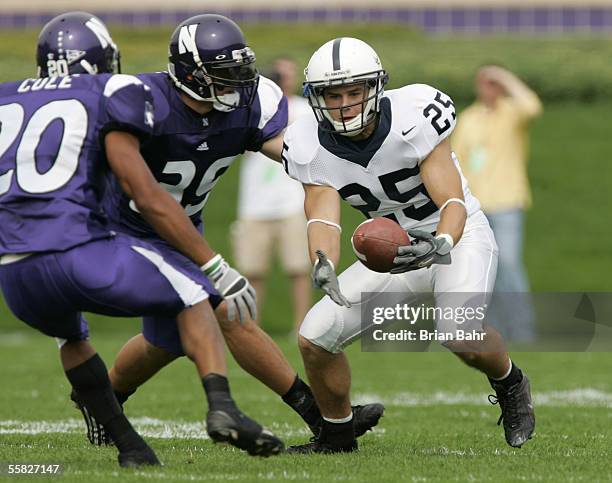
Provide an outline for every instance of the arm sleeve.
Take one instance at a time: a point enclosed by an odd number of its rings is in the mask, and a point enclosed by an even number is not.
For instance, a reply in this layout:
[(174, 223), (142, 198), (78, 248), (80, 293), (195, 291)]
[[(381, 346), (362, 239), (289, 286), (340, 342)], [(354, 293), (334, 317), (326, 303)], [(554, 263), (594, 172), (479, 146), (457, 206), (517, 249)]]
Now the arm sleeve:
[(300, 162), (299, 157), (299, 153), (295, 148), (294, 137), (295, 133), (294, 124), (293, 127), (288, 128), (284, 135), (282, 155), (282, 164), (287, 174), (292, 178), (304, 184), (313, 184), (310, 174), (309, 163)]
[(414, 138), (413, 143), (419, 154), (420, 162), (424, 160), (431, 152), (435, 147), (451, 135), (456, 125), (456, 114), (454, 104), (451, 98), (442, 92), (428, 85), (415, 85), (412, 95), (412, 102), (415, 106), (421, 123), (419, 135)]
[(104, 90), (103, 101), (104, 105), (101, 132), (102, 136), (111, 131), (124, 131), (134, 134), (142, 141), (146, 139), (152, 135), (154, 126), (154, 109), (153, 98), (149, 87), (133, 76), (120, 74), (109, 77)]
[(258, 124), (246, 150), (255, 151), (259, 151), (265, 142), (281, 133), (287, 127), (288, 117), (288, 104), (287, 99), (277, 85), (265, 77), (261, 77), (258, 89), (258, 97), (260, 109), (260, 116)]

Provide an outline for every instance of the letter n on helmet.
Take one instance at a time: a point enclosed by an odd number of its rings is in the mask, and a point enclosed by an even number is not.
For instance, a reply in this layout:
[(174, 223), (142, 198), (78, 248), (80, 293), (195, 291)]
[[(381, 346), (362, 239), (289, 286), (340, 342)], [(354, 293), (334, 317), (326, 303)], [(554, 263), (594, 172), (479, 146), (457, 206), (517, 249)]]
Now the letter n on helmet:
[(206, 14), (192, 17), (182, 22), (176, 29), (170, 38), (168, 72), (176, 87), (195, 100), (212, 102), (214, 108), (220, 111), (229, 111), (238, 108), (251, 106), (255, 98), (259, 79), (259, 75), (255, 67), (255, 54), (246, 44), (243, 33), (236, 23), (222, 15)]

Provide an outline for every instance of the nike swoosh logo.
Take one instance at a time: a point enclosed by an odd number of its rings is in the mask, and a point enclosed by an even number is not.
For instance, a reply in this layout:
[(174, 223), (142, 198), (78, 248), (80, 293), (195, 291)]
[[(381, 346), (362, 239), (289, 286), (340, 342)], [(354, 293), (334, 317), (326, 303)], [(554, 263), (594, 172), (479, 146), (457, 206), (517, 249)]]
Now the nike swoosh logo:
[(405, 136), (411, 132), (412, 130), (416, 128), (416, 125), (414, 126), (408, 130), (406, 131), (402, 131), (402, 135)]

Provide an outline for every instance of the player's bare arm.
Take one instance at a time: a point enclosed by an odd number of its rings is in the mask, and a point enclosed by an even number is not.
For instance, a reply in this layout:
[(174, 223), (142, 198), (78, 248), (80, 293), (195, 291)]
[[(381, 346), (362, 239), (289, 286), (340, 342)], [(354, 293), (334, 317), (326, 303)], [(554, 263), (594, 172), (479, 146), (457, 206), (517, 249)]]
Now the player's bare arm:
[(305, 211), (308, 221), (308, 236), (310, 256), (314, 264), (312, 275), (313, 286), (321, 289), (338, 305), (350, 307), (350, 303), (341, 292), (335, 270), (339, 261), (340, 251), (340, 197), (335, 189), (327, 186), (320, 186), (305, 184)]
[(339, 261), (340, 251), (340, 198), (336, 190), (333, 187), (304, 184), (305, 198), (304, 204), (306, 216), (309, 221), (308, 230), (309, 251), (311, 259), (314, 263), (318, 258), (316, 253), (317, 249), (323, 252), (336, 267)]
[(260, 152), (271, 159), (278, 162), (282, 162), (281, 156), (283, 147), (283, 143), (284, 129), (281, 133), (263, 143)]
[(227, 264), (221, 255), (215, 253), (195, 227), (177, 201), (156, 181), (139, 151), (139, 143), (136, 137), (128, 133), (114, 131), (106, 136), (105, 145), (110, 165), (125, 192), (135, 203), (142, 215), (163, 238), (196, 263), (211, 279), (227, 303), (227, 317), (231, 320), (237, 317), (243, 323), (250, 317), (254, 320), (257, 316), (256, 307), (256, 294), (245, 278)]
[(448, 138), (438, 145), (421, 164), (421, 176), (424, 184), (431, 198), (438, 208), (444, 207), (441, 212), (436, 235), (449, 234), (453, 240), (453, 245), (457, 244), (461, 238), (467, 217), (465, 205), (457, 201), (448, 200), (460, 200), (464, 202), (463, 190), (460, 176), (452, 158), (450, 142)]
[(138, 139), (133, 135), (125, 132), (113, 131), (105, 136), (105, 149), (110, 166), (125, 192), (135, 203), (142, 215), (155, 229), (161, 236), (200, 266), (213, 258), (215, 253), (201, 236), (185, 213), (184, 209), (160, 186), (151, 173), (140, 153)]

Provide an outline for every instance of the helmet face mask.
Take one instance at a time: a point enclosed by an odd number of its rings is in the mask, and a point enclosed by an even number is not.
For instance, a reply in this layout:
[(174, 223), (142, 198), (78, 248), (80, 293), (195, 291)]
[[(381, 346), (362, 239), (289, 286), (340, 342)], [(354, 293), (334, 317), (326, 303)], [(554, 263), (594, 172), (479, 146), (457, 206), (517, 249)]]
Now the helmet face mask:
[(77, 74), (120, 73), (120, 55), (118, 47), (113, 41), (104, 23), (98, 18), (86, 12), (69, 12), (57, 16), (47, 23), (40, 32), (37, 45), (37, 68), (39, 77), (63, 76)]
[[(308, 85), (306, 93), (321, 129), (325, 131), (344, 135), (349, 137), (354, 136), (362, 132), (364, 128), (376, 121), (379, 108), (378, 104), (380, 99), (379, 91), (383, 88), (377, 84), (381, 81), (377, 79), (368, 79), (355, 82), (336, 84), (329, 86), (316, 86)], [(326, 90), (340, 86), (346, 87), (359, 86), (363, 89), (362, 99), (352, 103), (343, 103), (337, 106), (330, 106), (325, 99)], [(358, 114), (349, 118), (345, 117), (345, 112), (356, 106), (362, 107)]]
[(173, 34), (170, 42), (168, 72), (176, 87), (184, 92), (191, 98), (198, 101), (212, 102), (215, 109), (226, 112), (238, 108), (251, 106), (256, 96), (260, 76), (255, 67), (255, 54), (245, 43), (244, 37), (238, 26), (228, 18), (218, 15), (207, 14), (190, 18), (179, 25)]
[[(377, 55), (371, 47), (361, 40), (349, 38), (339, 38), (326, 43), (313, 54), (305, 71), (306, 80), (303, 84), (304, 92), (319, 124), (321, 130), (350, 137), (358, 135), (369, 125), (376, 121), (380, 107), (380, 103), (388, 77), (381, 64)], [(329, 107), (326, 103), (324, 93), (327, 88), (342, 86), (349, 86), (361, 83), (365, 88), (363, 99), (355, 103)], [(361, 104), (361, 113), (355, 117), (345, 118), (343, 110)], [(336, 115), (337, 119), (333, 117), (331, 111), (340, 111), (340, 116)]]

